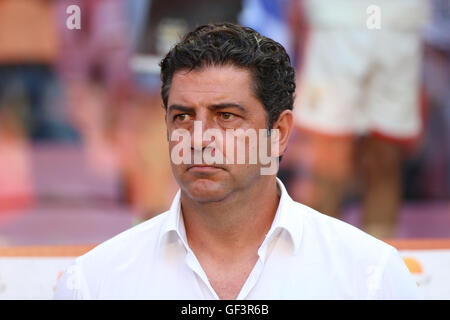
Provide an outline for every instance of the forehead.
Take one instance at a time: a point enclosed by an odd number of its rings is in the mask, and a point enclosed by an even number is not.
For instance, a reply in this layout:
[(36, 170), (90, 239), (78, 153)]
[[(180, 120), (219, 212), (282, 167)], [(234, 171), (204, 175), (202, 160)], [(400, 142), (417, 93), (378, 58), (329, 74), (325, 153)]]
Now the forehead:
[(238, 67), (231, 65), (225, 65), (223, 66), (210, 66), (195, 70), (181, 70), (176, 72), (173, 77), (168, 99), (170, 103), (186, 103), (190, 105), (194, 105), (213, 102), (215, 103), (226, 102), (243, 103), (257, 100), (254, 94), (252, 75), (248, 69)]

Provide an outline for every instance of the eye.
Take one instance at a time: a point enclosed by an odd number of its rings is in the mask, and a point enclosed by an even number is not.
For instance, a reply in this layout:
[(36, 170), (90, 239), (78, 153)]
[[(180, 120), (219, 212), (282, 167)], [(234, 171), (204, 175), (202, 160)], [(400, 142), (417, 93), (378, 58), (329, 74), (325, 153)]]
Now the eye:
[(220, 113), (221, 118), (224, 120), (232, 120), (235, 116), (234, 114), (226, 112), (222, 112), (224, 113)]
[(185, 122), (191, 120), (191, 116), (188, 114), (179, 114), (174, 116), (174, 120), (181, 122)]

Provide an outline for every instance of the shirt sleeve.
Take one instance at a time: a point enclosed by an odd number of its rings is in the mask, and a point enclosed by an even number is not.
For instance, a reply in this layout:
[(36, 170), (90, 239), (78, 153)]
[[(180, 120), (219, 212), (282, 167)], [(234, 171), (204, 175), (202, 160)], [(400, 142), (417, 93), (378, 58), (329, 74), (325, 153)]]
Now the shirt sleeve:
[(403, 300), (408, 300), (423, 299), (418, 286), (411, 275), (403, 260), (396, 249), (392, 248), (387, 258), (381, 280), (380, 289), (380, 299)]
[(55, 293), (53, 297), (54, 300), (77, 300), (90, 299), (81, 268), (79, 264), (76, 262), (65, 271), (59, 280), (56, 287)]

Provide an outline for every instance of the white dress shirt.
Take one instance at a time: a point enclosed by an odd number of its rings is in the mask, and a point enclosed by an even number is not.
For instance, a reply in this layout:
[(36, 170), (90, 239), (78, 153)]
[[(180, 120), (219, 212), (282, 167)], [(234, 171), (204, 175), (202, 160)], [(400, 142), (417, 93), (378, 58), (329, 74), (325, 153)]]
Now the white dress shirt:
[[(418, 289), (396, 249), (346, 223), (319, 213), (291, 199), (282, 183), (278, 180), (281, 195), (278, 208), (272, 225), (258, 251), (259, 258), (239, 293), (236, 299), (413, 299), (420, 298)], [(74, 264), (66, 271), (58, 283), (55, 295), (57, 299), (219, 299), (202, 267), (188, 244), (181, 210), (179, 190), (173, 201), (170, 210), (117, 235), (75, 260)]]

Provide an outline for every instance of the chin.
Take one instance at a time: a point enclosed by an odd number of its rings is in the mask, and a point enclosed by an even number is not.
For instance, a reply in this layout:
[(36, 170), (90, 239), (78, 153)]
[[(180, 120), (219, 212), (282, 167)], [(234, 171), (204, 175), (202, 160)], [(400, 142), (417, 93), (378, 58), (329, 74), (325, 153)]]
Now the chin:
[(222, 200), (228, 196), (227, 190), (221, 182), (215, 181), (207, 179), (194, 179), (196, 180), (190, 181), (186, 184), (182, 188), (192, 200), (203, 203), (208, 202), (217, 202)]

